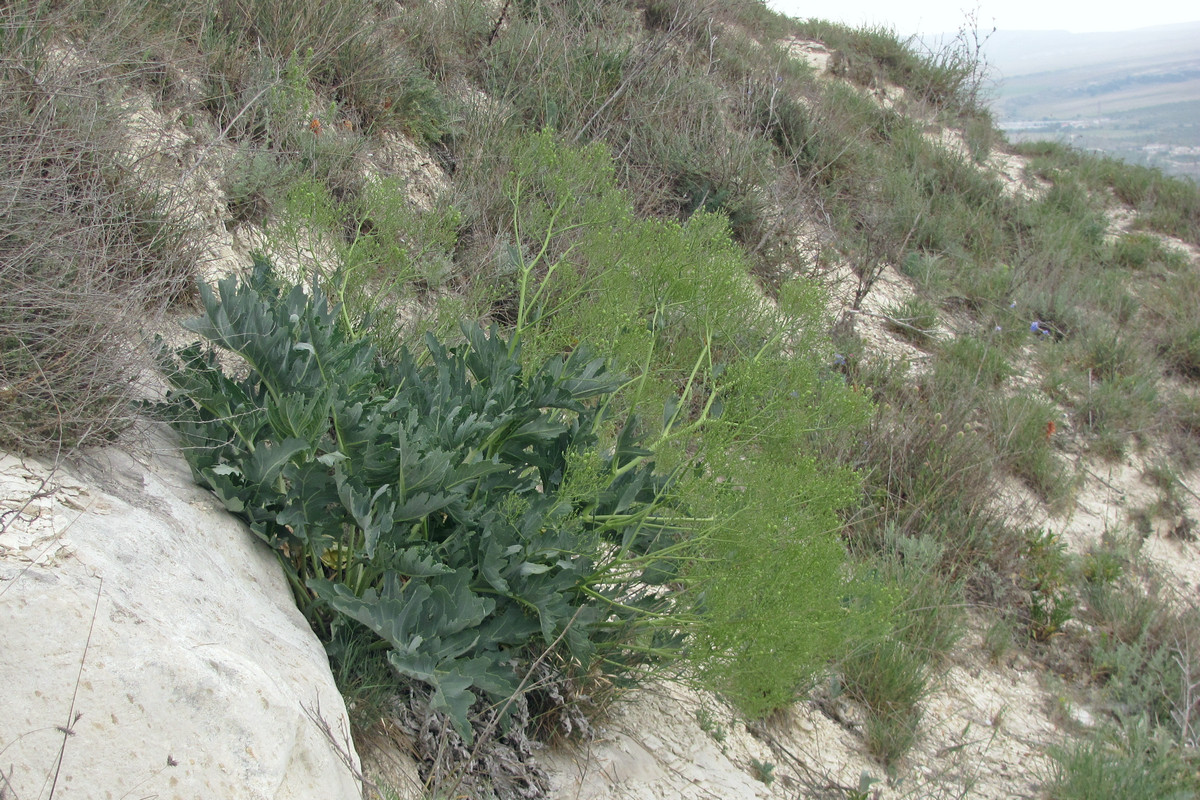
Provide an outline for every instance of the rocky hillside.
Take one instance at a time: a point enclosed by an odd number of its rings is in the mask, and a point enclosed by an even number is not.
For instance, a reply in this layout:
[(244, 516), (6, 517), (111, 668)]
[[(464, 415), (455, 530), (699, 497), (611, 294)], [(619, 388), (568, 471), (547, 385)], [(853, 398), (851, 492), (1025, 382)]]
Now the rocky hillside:
[(1045, 143), (1009, 144), (991, 123), (970, 35), (923, 56), (885, 32), (779, 17), (755, 2), (205, 2), (176, 6), (73, 0), (0, 9), (0, 481), (0, 587), (9, 691), (0, 703), (0, 796), (457, 797), (1191, 797), (1197, 792), (1200, 465), (1200, 190), (1155, 171)]

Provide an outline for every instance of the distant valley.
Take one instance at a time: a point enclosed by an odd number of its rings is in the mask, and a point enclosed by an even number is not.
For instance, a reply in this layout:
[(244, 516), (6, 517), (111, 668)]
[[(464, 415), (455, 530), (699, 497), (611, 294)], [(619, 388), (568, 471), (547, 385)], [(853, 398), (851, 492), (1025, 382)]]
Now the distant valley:
[(1200, 22), (1117, 33), (1072, 34), (1062, 31), (1008, 31), (995, 33), (986, 41), (985, 52), (995, 84), (991, 94), (996, 120), (1012, 141), (1059, 139), (1083, 148), (1104, 151), (1128, 161), (1160, 167), (1168, 173), (1200, 179)]

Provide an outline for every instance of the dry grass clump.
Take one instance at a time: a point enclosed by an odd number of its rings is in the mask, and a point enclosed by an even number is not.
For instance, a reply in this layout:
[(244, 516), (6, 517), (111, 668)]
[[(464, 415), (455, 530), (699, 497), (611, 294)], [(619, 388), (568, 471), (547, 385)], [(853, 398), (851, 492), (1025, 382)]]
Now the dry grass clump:
[(127, 406), (143, 361), (135, 345), (139, 329), (169, 302), (186, 292), (193, 256), (182, 229), (159, 212), (157, 198), (144, 193), (120, 162), (124, 145), (105, 69), (51, 41), (55, 20), (16, 6), (0, 12), (0, 208), (0, 368), (0, 447), (34, 451), (73, 446), (115, 434), (128, 416)]

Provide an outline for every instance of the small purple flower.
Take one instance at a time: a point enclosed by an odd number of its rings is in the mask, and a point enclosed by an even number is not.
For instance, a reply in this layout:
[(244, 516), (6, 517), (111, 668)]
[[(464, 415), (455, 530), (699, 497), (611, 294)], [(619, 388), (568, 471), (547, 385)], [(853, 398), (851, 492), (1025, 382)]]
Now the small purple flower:
[(834, 365), (839, 366), (845, 366), (847, 363), (845, 356), (839, 353), (835, 353), (833, 360)]
[(1051, 331), (1049, 327), (1038, 320), (1036, 320), (1031, 323), (1030, 328), (1031, 332), (1036, 333), (1043, 337), (1050, 335)]

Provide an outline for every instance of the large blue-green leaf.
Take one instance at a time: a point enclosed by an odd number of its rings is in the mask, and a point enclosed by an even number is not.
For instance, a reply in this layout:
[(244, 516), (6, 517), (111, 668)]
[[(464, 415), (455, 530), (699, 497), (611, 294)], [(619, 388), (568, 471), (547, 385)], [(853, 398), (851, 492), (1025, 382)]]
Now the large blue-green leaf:
[(454, 496), (446, 494), (428, 494), (422, 493), (408, 497), (407, 501), (395, 508), (393, 513), (396, 523), (415, 521), (423, 519), (433, 512), (445, 509), (455, 500)]
[(338, 469), (336, 476), (338, 496), (364, 535), (366, 558), (373, 559), (380, 538), (390, 533), (396, 522), (395, 509), (395, 501), (391, 499), (390, 486), (386, 485), (380, 487), (372, 494), (356, 489), (352, 482)]
[(426, 553), (419, 547), (411, 547), (398, 552), (389, 563), (390, 568), (399, 575), (414, 578), (429, 577), (446, 574), (453, 572), (453, 568), (436, 560), (433, 555)]
[(310, 396), (297, 392), (290, 393), (267, 405), (268, 420), (276, 433), (287, 437), (302, 439), (315, 446), (324, 432), (329, 426), (329, 396), (327, 388), (315, 392)]
[(345, 517), (333, 478), (328, 467), (317, 461), (301, 464), (291, 463), (285, 466), (282, 475), (291, 487), (285, 506), (277, 515), (277, 522), (292, 529), (294, 536), (301, 541), (308, 541), (319, 532), (329, 534), (338, 532)]
[(246, 507), (242, 488), (236, 485), (222, 466), (219, 466), (202, 470), (202, 474), (209, 487), (228, 510), (234, 513), (240, 513), (245, 511)]
[(286, 465), (296, 456), (309, 450), (310, 446), (306, 440), (292, 438), (279, 443), (261, 443), (244, 463), (243, 473), (247, 482), (261, 486), (270, 486), (280, 474)]

